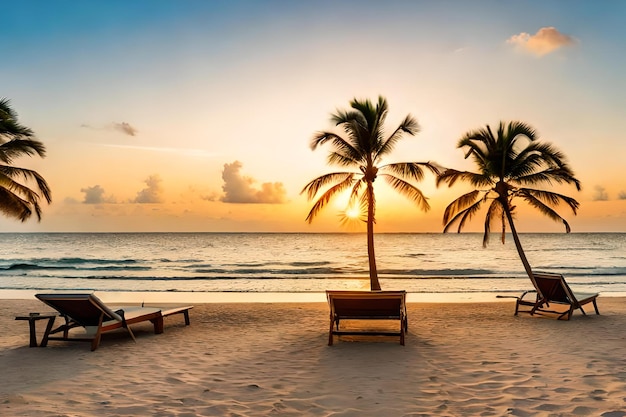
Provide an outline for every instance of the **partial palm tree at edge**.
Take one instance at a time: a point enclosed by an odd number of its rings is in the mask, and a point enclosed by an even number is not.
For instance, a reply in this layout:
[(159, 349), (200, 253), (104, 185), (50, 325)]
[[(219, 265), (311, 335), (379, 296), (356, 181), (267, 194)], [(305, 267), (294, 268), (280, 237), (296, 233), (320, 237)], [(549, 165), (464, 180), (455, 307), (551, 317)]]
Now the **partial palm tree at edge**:
[(487, 246), (492, 223), (500, 221), (501, 225), (501, 238), (504, 243), (506, 229), (505, 218), (509, 226), (521, 261), (530, 279), (534, 282), (531, 267), (526, 257), (516, 230), (513, 217), (515, 213), (514, 199), (521, 199), (553, 220), (563, 222), (567, 234), (571, 230), (567, 221), (554, 210), (562, 202), (576, 214), (579, 204), (575, 199), (561, 194), (532, 187), (559, 184), (572, 184), (580, 191), (581, 185), (566, 161), (565, 156), (551, 144), (539, 142), (537, 132), (525, 123), (515, 121), (507, 124), (500, 122), (497, 132), (493, 132), (489, 125), (484, 128), (469, 132), (458, 141), (457, 148), (465, 148), (465, 158), (472, 157), (478, 168), (478, 173), (448, 169), (438, 175), (437, 184), (447, 183), (450, 188), (458, 181), (467, 181), (476, 189), (459, 197), (446, 207), (443, 218), (445, 234), (456, 222), (460, 233), (466, 223), (484, 206), (488, 206), (484, 226), (483, 246)]
[[(45, 158), (45, 148), (42, 142), (35, 139), (33, 131), (19, 123), (17, 119), (17, 113), (11, 108), (9, 99), (0, 99), (0, 212), (10, 217), (18, 219), (23, 222), (30, 218), (34, 211), (39, 221), (41, 217), (41, 207), (39, 202), (42, 197), (49, 203), (51, 202), (51, 191), (45, 179), (35, 171), (28, 169), (11, 166), (15, 159), (25, 155), (31, 156), (35, 154)], [(29, 186), (28, 182), (34, 182), (34, 187)]]
[(374, 247), (375, 200), (374, 183), (377, 177), (383, 177), (391, 187), (417, 204), (424, 212), (430, 208), (427, 199), (411, 181), (420, 182), (424, 177), (424, 167), (436, 175), (440, 172), (436, 164), (429, 162), (408, 162), (379, 165), (383, 158), (389, 154), (404, 134), (414, 135), (419, 132), (419, 125), (412, 116), (408, 115), (390, 135), (386, 137), (383, 127), (388, 111), (388, 105), (385, 98), (379, 97), (375, 106), (370, 100), (361, 100), (353, 99), (350, 103), (351, 110), (337, 112), (331, 116), (332, 122), (343, 129), (344, 137), (336, 133), (323, 131), (316, 134), (311, 141), (312, 150), (327, 143), (331, 144), (331, 150), (328, 156), (328, 164), (348, 168), (355, 168), (355, 171), (333, 172), (319, 177), (306, 184), (301, 193), (306, 193), (310, 201), (319, 195), (306, 219), (309, 224), (333, 198), (349, 189), (350, 194), (348, 206), (353, 208), (356, 204), (366, 210), (367, 238), (370, 284), (371, 290), (380, 290)]

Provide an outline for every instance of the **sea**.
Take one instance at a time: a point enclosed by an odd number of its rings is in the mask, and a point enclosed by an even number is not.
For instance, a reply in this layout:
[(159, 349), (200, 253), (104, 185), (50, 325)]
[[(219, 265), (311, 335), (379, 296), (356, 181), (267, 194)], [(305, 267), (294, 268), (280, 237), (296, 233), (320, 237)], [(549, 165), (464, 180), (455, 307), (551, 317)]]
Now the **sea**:
[[(8, 233), (0, 233), (0, 290), (59, 291), (247, 293), (319, 293), (328, 289), (367, 290), (369, 286), (366, 234), (357, 233)], [(488, 246), (483, 249), (481, 233), (444, 234), (440, 233), (375, 234), (376, 258), (380, 282), (384, 290), (402, 289), (410, 293), (486, 293), (516, 294), (532, 288), (518, 255), (512, 238), (509, 234), (504, 245), (494, 233)], [(626, 293), (626, 233), (520, 234), (525, 253), (534, 270), (561, 273), (575, 290), (607, 293)]]

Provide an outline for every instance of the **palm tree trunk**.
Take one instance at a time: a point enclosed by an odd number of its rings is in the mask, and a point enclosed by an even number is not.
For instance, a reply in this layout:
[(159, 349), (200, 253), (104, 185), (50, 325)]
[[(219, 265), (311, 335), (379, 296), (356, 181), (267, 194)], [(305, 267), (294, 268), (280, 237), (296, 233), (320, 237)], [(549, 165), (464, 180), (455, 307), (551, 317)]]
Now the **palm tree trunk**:
[(508, 207), (505, 204), (504, 209), (511, 231), (515, 244), (517, 250), (525, 270), (530, 279), (534, 283), (534, 277), (532, 273), (532, 269), (530, 264), (526, 257), (519, 238), (515, 228), (512, 216)]
[(378, 279), (374, 245), (374, 211), (375, 203), (372, 183), (369, 181), (367, 185), (368, 199), (367, 234), (368, 255), (369, 263), (370, 286), (372, 291), (381, 290), (380, 284)]

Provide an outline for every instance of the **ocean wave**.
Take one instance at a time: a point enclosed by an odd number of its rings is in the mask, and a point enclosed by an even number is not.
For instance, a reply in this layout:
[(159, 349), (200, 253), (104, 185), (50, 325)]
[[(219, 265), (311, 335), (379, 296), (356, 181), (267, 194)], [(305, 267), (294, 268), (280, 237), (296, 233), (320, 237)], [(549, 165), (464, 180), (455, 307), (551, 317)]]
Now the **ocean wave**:
[(80, 271), (146, 271), (152, 269), (148, 266), (128, 265), (118, 266), (114, 265), (90, 267), (81, 266), (83, 267), (66, 265), (43, 265), (27, 263), (19, 263), (15, 264), (12, 264), (4, 268), (0, 267), (0, 271), (26, 271), (49, 270)]
[(380, 269), (377, 271), (381, 274), (408, 276), (449, 276), (453, 277), (458, 276), (465, 276), (463, 277), (496, 274), (503, 274), (500, 272), (492, 271), (484, 269), (473, 269), (469, 268), (465, 269), (443, 268), (445, 269), (412, 269), (408, 270), (394, 269)]
[(12, 264), (4, 268), (0, 268), (0, 270), (12, 271), (21, 270), (44, 270), (67, 269), (76, 269), (76, 268), (64, 266), (48, 266), (26, 263), (19, 263), (15, 264)]

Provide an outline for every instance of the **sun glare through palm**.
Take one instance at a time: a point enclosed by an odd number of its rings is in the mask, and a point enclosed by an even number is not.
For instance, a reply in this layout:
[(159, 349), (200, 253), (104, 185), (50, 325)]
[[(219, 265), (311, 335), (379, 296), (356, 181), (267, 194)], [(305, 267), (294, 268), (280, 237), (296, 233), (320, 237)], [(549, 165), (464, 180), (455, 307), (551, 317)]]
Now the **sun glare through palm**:
[(344, 213), (346, 217), (347, 217), (350, 219), (358, 219), (361, 215), (362, 214), (358, 207), (348, 207), (345, 211)]

